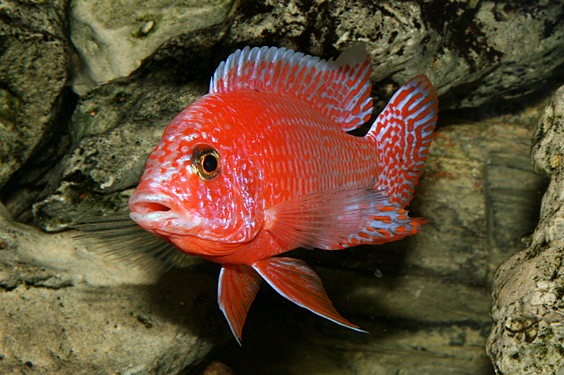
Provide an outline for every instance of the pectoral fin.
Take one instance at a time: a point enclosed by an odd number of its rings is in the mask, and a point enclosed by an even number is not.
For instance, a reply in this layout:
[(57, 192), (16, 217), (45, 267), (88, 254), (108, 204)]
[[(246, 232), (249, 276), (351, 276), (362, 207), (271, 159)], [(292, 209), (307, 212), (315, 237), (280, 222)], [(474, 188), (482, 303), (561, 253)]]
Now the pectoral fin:
[(281, 202), (270, 207), (266, 211), (267, 216), (265, 229), (275, 237), (282, 247), (291, 249), (299, 247), (335, 250), (362, 244), (379, 244), (400, 239), (406, 236), (414, 234), (421, 230), (421, 226), (425, 221), (419, 218), (410, 218), (406, 210), (396, 203), (391, 202), (390, 196), (384, 191), (361, 188), (341, 188), (310, 193), (297, 198)]
[(342, 326), (361, 332), (365, 332), (344, 318), (335, 310), (324, 289), (320, 278), (304, 261), (286, 257), (276, 257), (259, 261), (253, 264), (253, 268), (281, 295), (294, 303)]
[(241, 335), (247, 314), (252, 303), (260, 286), (261, 280), (259, 274), (249, 266), (225, 264), (222, 268), (219, 279), (218, 292), (218, 303), (220, 308), (228, 322), (229, 326), (239, 345), (241, 345)]

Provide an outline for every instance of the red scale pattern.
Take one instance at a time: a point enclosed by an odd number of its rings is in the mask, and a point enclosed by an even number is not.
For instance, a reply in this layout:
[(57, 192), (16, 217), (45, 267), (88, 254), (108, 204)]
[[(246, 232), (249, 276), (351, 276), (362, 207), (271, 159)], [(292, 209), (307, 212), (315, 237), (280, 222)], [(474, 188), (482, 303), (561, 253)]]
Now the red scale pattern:
[[(425, 158), (436, 119), (437, 97), (425, 76), (416, 77), (398, 91), (366, 137), (358, 138), (345, 133), (367, 120), (371, 113), (370, 82), (370, 62), (364, 50), (353, 46), (335, 61), (326, 61), (289, 50), (263, 47), (237, 51), (218, 67), (210, 84), (210, 93), (194, 103), (177, 116), (165, 131), (162, 141), (149, 158), (146, 171), (136, 193), (153, 192), (147, 204), (162, 198), (169, 209), (149, 230), (163, 236), (182, 251), (223, 264), (220, 280), (218, 301), (236, 338), (240, 341), (244, 321), (262, 278), (287, 299), (343, 326), (358, 330), (356, 326), (339, 315), (330, 302), (318, 276), (303, 261), (275, 256), (301, 246), (337, 249), (368, 243), (383, 243), (417, 233), (425, 221), (409, 218), (404, 207), (410, 201)], [(193, 167), (194, 150), (203, 144), (214, 149), (219, 157), (221, 171), (212, 179), (202, 179)], [(189, 236), (174, 230), (183, 217), (193, 223)]]

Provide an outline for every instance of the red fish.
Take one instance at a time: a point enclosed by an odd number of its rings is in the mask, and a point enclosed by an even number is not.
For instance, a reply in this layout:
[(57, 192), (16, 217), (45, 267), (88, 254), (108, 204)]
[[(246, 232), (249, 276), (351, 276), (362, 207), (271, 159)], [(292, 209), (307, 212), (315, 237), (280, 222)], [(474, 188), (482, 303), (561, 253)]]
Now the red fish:
[(211, 80), (209, 92), (182, 111), (167, 127), (160, 143), (150, 155), (141, 182), (129, 201), (130, 217), (144, 229), (164, 239), (186, 254), (197, 255), (222, 265), (218, 290), (218, 302), (239, 344), (247, 313), (263, 279), (290, 301), (340, 325), (361, 331), (337, 312), (330, 301), (317, 274), (301, 260), (277, 256), (299, 247), (337, 250), (361, 244), (379, 244), (400, 239), (420, 231), (423, 219), (409, 217), (405, 208), (411, 199), (425, 160), (437, 118), (437, 96), (429, 80), (423, 74), (414, 78), (397, 91), (364, 138), (345, 133), (357, 128), (370, 118), (372, 107), (370, 76), (371, 64), (362, 44), (345, 51), (336, 61), (327, 61), (282, 48), (246, 48), (237, 51), (220, 64)]

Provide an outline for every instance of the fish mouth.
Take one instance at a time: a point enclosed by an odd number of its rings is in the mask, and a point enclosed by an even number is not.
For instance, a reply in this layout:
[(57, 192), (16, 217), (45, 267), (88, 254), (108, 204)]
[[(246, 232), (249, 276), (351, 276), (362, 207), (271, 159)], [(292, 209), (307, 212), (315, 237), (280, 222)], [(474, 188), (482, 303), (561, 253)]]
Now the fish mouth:
[(134, 193), (129, 200), (129, 206), (131, 211), (130, 218), (147, 231), (160, 235), (195, 235), (198, 231), (201, 224), (200, 220), (195, 219), (193, 215), (183, 212), (179, 212), (176, 208), (175, 199), (164, 194), (144, 193)]

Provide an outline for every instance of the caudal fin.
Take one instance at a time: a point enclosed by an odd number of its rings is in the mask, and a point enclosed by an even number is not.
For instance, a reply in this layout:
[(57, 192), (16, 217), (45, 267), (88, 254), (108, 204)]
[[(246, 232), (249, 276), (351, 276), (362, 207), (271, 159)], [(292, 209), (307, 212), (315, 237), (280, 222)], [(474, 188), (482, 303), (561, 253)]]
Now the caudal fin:
[(386, 191), (391, 201), (405, 207), (411, 200), (425, 161), (431, 141), (431, 136), (436, 124), (438, 99), (431, 83), (425, 75), (419, 75), (412, 79), (397, 91), (375, 122), (367, 136), (375, 137), (378, 149), (379, 180), (376, 189)]

